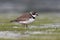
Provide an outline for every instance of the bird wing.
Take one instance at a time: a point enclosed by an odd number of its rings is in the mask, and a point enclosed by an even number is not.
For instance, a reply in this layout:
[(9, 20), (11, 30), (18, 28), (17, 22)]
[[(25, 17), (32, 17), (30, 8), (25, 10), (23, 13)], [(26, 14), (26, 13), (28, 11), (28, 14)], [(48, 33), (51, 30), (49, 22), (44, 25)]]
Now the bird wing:
[(25, 13), (27, 14), (24, 14), (17, 18), (16, 20), (21, 21), (25, 21), (32, 17), (29, 13)]

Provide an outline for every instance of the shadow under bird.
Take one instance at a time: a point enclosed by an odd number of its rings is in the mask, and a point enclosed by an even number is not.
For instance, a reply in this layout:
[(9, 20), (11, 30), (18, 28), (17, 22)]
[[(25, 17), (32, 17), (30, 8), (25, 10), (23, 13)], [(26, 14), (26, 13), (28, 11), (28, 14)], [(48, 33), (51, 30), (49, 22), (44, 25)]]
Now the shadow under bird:
[(25, 27), (28, 27), (28, 23), (29, 24), (35, 21), (35, 17), (38, 16), (38, 13), (33, 11), (34, 12), (25, 13), (18, 17), (14, 20), (9, 21), (11, 22), (15, 22), (25, 25)]

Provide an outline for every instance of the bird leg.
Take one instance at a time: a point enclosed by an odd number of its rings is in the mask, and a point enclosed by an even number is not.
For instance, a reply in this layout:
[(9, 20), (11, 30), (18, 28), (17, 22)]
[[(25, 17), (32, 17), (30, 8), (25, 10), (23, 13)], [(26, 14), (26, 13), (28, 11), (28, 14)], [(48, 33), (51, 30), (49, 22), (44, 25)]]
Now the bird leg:
[(29, 27), (27, 26), (29, 25), (25, 24), (25, 28)]
[(26, 26), (27, 27), (28, 27), (27, 23)]

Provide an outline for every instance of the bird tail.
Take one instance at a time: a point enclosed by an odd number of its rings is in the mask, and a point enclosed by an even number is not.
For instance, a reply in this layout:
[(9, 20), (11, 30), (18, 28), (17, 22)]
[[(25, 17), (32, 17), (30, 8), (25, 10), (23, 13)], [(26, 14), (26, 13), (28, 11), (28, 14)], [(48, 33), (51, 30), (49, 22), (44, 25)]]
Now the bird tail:
[(17, 20), (12, 20), (9, 22), (17, 22)]

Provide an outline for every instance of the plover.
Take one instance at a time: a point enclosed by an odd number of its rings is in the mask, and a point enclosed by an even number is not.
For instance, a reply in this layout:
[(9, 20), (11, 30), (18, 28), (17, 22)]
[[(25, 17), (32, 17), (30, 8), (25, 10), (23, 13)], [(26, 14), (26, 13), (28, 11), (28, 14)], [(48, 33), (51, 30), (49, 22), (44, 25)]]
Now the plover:
[(28, 23), (29, 24), (35, 21), (35, 17), (39, 15), (38, 14), (37, 12), (28, 12), (30, 13), (25, 13), (23, 14), (19, 17), (14, 20), (10, 21), (11, 22), (17, 22), (21, 24), (25, 25), (25, 27), (28, 27)]

